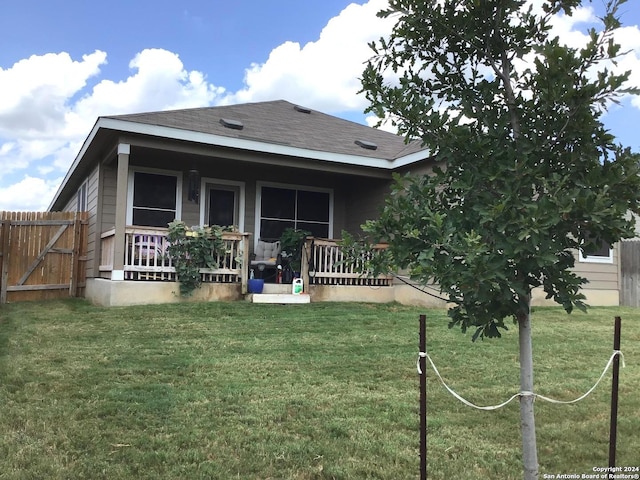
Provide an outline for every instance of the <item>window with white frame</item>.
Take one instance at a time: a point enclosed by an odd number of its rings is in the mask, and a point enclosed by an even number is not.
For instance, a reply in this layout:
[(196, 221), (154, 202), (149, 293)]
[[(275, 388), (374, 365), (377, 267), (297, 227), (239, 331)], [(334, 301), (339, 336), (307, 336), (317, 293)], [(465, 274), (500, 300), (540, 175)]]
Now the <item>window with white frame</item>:
[(83, 212), (87, 210), (88, 202), (87, 183), (85, 180), (78, 190), (77, 195), (76, 212)]
[(144, 226), (167, 227), (168, 223), (180, 217), (180, 178), (179, 174), (173, 174), (142, 170), (135, 170), (130, 173), (129, 182), (129, 191), (130, 207), (128, 213), (128, 223), (137, 226)]
[(275, 185), (262, 185), (259, 190), (260, 194), (259, 209), (259, 238), (266, 239), (278, 239), (286, 228), (292, 228), (309, 231), (314, 236), (327, 238), (332, 235), (332, 191), (325, 189), (319, 189), (308, 187), (299, 187)]
[(579, 258), (581, 262), (590, 263), (613, 263), (613, 252), (611, 246), (608, 242), (603, 241), (598, 245), (584, 248), (580, 250)]

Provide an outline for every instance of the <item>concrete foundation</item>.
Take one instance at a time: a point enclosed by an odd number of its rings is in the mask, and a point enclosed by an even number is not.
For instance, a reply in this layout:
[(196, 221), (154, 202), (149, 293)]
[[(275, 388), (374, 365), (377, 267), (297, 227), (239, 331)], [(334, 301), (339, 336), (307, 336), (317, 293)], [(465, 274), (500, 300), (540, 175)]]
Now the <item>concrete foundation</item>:
[(133, 281), (115, 281), (97, 278), (87, 279), (85, 298), (97, 305), (106, 306), (122, 306), (151, 304), (174, 303), (189, 301), (233, 301), (243, 299), (240, 284), (206, 283), (194, 291), (193, 295), (185, 298), (179, 295), (179, 282)]
[[(131, 281), (115, 281), (97, 278), (87, 279), (85, 297), (94, 304), (104, 306), (119, 306), (170, 303), (189, 301), (235, 301), (244, 299), (239, 284), (228, 284), (206, 283), (194, 292), (192, 297), (179, 297), (179, 284), (175, 282)], [(311, 302), (352, 302), (385, 303), (396, 302), (406, 305), (422, 306), (428, 308), (445, 308), (448, 303), (436, 297), (440, 294), (436, 290), (427, 288), (424, 292), (407, 285), (397, 285), (384, 287), (312, 285), (306, 288)], [(619, 294), (617, 290), (605, 290), (585, 289), (586, 303), (592, 306), (619, 306)], [(552, 300), (547, 300), (541, 288), (533, 291), (532, 305), (537, 306), (551, 306), (558, 305)], [(266, 284), (264, 294), (286, 294), (291, 292), (291, 286)]]
[[(585, 303), (590, 306), (619, 306), (620, 304), (618, 290), (584, 289), (582, 291), (586, 298)], [(557, 306), (558, 304), (551, 299), (546, 299), (544, 291), (541, 289), (533, 289), (532, 302), (532, 306)]]
[(357, 302), (380, 303), (387, 303), (395, 301), (394, 287), (379, 287), (357, 286), (314, 285), (311, 285), (308, 290), (312, 302)]

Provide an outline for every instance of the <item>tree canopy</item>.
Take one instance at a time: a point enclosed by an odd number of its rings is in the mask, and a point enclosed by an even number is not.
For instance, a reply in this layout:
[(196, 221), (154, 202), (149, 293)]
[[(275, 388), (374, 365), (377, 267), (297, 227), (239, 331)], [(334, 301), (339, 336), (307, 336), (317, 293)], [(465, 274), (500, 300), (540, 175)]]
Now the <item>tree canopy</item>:
[(624, 86), (630, 72), (614, 73), (616, 59), (623, 53), (612, 37), (619, 26), (618, 9), (625, 0), (611, 0), (599, 26), (588, 29), (586, 43), (579, 48), (569, 47), (552, 34), (552, 17), (572, 14), (581, 4), (580, 0), (528, 2), (523, 0), (390, 0), (389, 7), (378, 15), (398, 17), (391, 35), (371, 44), (374, 53), (362, 76), (363, 91), (370, 102), (369, 111), (390, 119), (407, 139), (420, 139), (432, 154), (435, 166), (431, 175), (399, 175), (380, 217), (362, 227), (375, 241), (384, 240), (391, 245), (384, 255), (372, 261), (377, 270), (403, 268), (417, 281), (436, 281), (447, 299), (456, 305), (450, 310), (451, 324), (475, 329), (474, 338), (500, 336), (500, 328), (506, 328), (505, 319), (528, 315), (532, 289), (542, 287), (547, 296), (562, 305), (567, 312), (585, 307), (581, 288), (587, 280), (573, 272), (576, 251), (634, 236), (634, 222), (628, 212), (640, 212), (639, 156), (619, 145), (601, 121), (609, 104), (638, 91)]

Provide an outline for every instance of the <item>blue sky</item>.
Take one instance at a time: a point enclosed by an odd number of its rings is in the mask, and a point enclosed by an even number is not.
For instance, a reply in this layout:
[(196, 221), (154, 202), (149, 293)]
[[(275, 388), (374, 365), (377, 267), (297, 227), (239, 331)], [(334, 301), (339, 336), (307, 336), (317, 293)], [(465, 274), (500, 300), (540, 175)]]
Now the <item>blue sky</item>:
[[(385, 0), (223, 0), (148, 0), (97, 2), (74, 0), (25, 0), (4, 3), (0, 20), (0, 210), (45, 210), (60, 182), (99, 115), (104, 115), (277, 99), (284, 99), (332, 114), (364, 123), (365, 98), (357, 94), (362, 66), (370, 54), (366, 43), (388, 33), (393, 23), (376, 18), (375, 13), (385, 6)], [(621, 107), (613, 107), (604, 120), (621, 142), (640, 152), (640, 135), (636, 134), (640, 118), (640, 99), (626, 99)], [(621, 64), (634, 71), (633, 84), (640, 87), (640, 8), (637, 0), (631, 0), (623, 8), (625, 28), (618, 39), (630, 53)], [(575, 23), (564, 20), (557, 23), (558, 34), (568, 42), (579, 41)], [(587, 21), (592, 13), (585, 9), (581, 18)], [(602, 5), (595, 1), (596, 12)]]

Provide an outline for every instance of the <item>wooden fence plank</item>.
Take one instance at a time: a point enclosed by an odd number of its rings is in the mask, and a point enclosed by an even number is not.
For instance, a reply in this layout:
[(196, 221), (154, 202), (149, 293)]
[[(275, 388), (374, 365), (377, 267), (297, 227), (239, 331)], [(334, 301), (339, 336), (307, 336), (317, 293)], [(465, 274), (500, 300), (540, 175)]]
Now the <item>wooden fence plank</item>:
[(79, 265), (80, 265), (79, 258), (81, 239), (81, 230), (82, 226), (77, 214), (74, 221), (73, 236), (73, 243), (71, 255), (71, 276), (69, 290), (69, 295), (73, 297), (77, 296), (78, 285)]
[(37, 300), (79, 295), (85, 286), (87, 253), (88, 212), (0, 212), (0, 303), (18, 300)]
[(70, 285), (69, 283), (65, 284), (55, 284), (47, 285), (43, 284), (37, 285), (26, 285), (8, 286), (7, 289), (9, 292), (28, 291), (53, 290), (57, 290), (68, 289)]
[(0, 243), (0, 247), (2, 250), (0, 277), (0, 304), (3, 304), (7, 302), (7, 289), (9, 265), (10, 256), (9, 247), (10, 229), (11, 225), (10, 220), (4, 220), (2, 223), (2, 234)]
[(27, 269), (27, 270), (18, 281), (16, 285), (23, 285), (24, 283), (35, 269), (45, 257), (52, 247), (65, 232), (67, 230), (67, 226), (65, 225), (60, 227), (54, 236), (39, 254), (36, 259)]
[(636, 240), (627, 240), (620, 242), (620, 264), (621, 274), (620, 297), (620, 302), (622, 306), (640, 307), (640, 241)]

